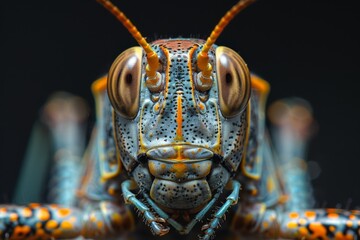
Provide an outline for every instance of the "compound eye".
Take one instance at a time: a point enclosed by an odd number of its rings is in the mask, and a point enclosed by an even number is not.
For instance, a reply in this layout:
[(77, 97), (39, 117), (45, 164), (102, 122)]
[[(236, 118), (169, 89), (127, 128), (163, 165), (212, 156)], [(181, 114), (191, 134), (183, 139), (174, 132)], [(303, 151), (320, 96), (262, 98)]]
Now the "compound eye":
[(223, 116), (227, 118), (233, 117), (243, 111), (247, 104), (250, 96), (251, 86), (249, 69), (243, 59), (234, 51), (229, 48), (220, 46), (216, 50), (216, 67), (218, 83), (219, 93), (219, 99), (220, 109)]
[(123, 117), (129, 119), (135, 118), (138, 112), (139, 108), (139, 96), (141, 81), (141, 73), (142, 59), (143, 51), (141, 47), (134, 47), (125, 51), (118, 56), (112, 65), (109, 72), (108, 81), (108, 94), (112, 105), (117, 113), (118, 113)]

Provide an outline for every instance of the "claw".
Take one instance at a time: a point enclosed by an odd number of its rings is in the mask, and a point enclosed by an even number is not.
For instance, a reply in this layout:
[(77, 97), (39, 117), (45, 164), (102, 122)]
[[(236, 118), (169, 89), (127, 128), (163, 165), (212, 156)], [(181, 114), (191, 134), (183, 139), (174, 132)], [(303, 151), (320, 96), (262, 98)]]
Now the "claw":
[(158, 217), (156, 219), (155, 217), (155, 222), (161, 223), (165, 223), (167, 221), (165, 219)]
[(203, 231), (207, 230), (210, 226), (209, 224), (206, 224), (202, 226), (201, 231)]
[(162, 236), (168, 233), (170, 229), (170, 228), (163, 225), (157, 222), (151, 222), (150, 226), (152, 230), (155, 235)]

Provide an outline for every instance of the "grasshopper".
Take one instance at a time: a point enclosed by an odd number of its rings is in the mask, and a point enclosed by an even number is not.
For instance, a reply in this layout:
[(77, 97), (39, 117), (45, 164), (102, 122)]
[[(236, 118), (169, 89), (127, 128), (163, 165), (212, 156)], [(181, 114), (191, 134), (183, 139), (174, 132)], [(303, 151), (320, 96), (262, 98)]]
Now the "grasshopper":
[[(102, 239), (135, 232), (134, 237), (143, 237), (139, 225), (148, 229), (155, 237), (166, 236), (173, 238), (182, 235), (193, 237), (199, 233), (201, 239), (213, 239), (217, 231), (222, 234), (222, 229), (243, 235), (251, 235), (259, 237), (301, 239), (358, 239), (360, 212), (337, 209), (311, 209), (312, 200), (302, 159), (312, 119), (310, 111), (306, 104), (298, 100), (280, 102), (271, 109), (273, 122), (282, 126), (277, 154), (265, 128), (265, 104), (270, 85), (262, 78), (250, 72), (247, 65), (240, 55), (228, 47), (215, 45), (217, 38), (238, 12), (246, 8), (254, 0), (241, 0), (227, 12), (206, 40), (189, 38), (160, 39), (149, 43), (125, 15), (108, 0), (97, 0), (121, 22), (140, 45), (122, 52), (114, 62), (107, 75), (94, 82), (92, 88), (97, 104), (97, 123), (85, 155), (86, 170), (81, 181), (79, 193), (81, 198), (78, 202), (61, 205), (65, 200), (58, 200), (59, 204), (31, 204), (27, 206), (6, 205), (0, 206), (0, 235), (2, 239), (98, 238)], [(72, 159), (66, 153), (59, 156)], [(287, 163), (298, 168), (286, 168)], [(143, 219), (143, 225), (137, 222), (137, 218)], [(279, 173), (278, 168), (286, 169)], [(133, 216), (138, 211), (138, 217)]]

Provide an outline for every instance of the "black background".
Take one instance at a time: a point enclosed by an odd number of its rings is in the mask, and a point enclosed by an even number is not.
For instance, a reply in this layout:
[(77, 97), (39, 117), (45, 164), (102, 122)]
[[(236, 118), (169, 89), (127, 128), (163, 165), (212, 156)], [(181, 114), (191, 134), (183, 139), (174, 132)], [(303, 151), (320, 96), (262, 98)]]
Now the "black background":
[[(359, 110), (360, 96), (358, 84), (360, 77), (359, 68), (360, 40), (358, 35), (360, 19), (359, 9), (347, 1), (324, 1), (316, 0), (300, 1), (260, 0), (239, 15), (231, 22), (217, 41), (217, 45), (225, 45), (239, 52), (247, 62), (251, 70), (259, 74), (271, 83), (271, 93), (269, 97), (269, 103), (279, 98), (297, 96), (305, 98), (312, 104), (319, 127), (318, 133), (311, 142), (308, 159), (318, 162), (322, 170), (320, 176), (313, 181), (318, 206), (336, 207), (340, 204), (344, 207), (351, 198), (353, 208), (360, 205), (359, 185), (360, 181)], [(15, 1), (0, 1), (1, 26), (0, 39), (0, 114), (0, 202), (7, 202), (11, 197), (32, 126), (42, 106), (49, 94), (57, 90), (65, 90), (84, 97), (93, 108), (93, 101), (90, 90), (90, 83), (106, 72), (117, 55), (126, 49), (137, 44), (120, 23), (94, 0), (32, 1), (19, 0)], [(236, 1), (218, 1), (214, 4), (204, 0), (198, 1), (124, 1), (114, 0), (146, 37), (151, 40), (161, 37), (195, 37), (206, 38), (221, 17)]]

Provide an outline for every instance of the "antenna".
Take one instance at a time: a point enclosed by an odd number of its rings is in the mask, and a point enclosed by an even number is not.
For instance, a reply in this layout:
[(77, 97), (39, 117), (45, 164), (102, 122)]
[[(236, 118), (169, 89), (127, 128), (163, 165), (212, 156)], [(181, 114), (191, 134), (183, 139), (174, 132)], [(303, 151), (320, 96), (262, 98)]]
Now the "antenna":
[(207, 82), (211, 79), (212, 67), (210, 63), (209, 62), (208, 52), (211, 47), (215, 42), (224, 29), (228, 24), (240, 11), (244, 9), (252, 3), (256, 1), (254, 0), (241, 0), (236, 4), (224, 15), (211, 33), (197, 57), (197, 64), (201, 72), (200, 80), (203, 82)]
[(125, 15), (121, 10), (108, 0), (96, 0), (102, 5), (120, 21), (135, 39), (144, 50), (146, 52), (147, 60), (148, 63), (146, 67), (146, 75), (150, 78), (157, 78), (157, 71), (159, 63), (159, 59), (158, 56), (155, 51), (154, 51), (146, 40), (137, 29), (133, 24)]

